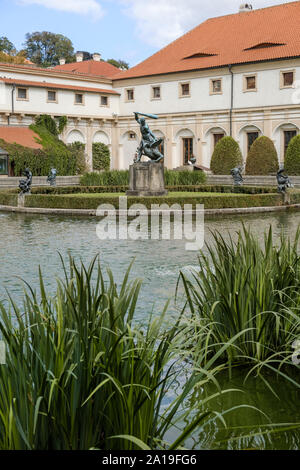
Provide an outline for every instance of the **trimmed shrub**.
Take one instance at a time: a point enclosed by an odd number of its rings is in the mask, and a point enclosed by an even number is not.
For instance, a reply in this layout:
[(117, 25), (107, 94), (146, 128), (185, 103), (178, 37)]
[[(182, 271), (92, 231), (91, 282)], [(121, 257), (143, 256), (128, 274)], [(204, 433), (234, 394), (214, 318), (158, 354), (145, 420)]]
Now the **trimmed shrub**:
[(298, 136), (293, 137), (290, 142), (288, 146), (285, 158), (285, 162), (284, 166), (287, 173), (291, 175), (300, 175), (300, 135), (296, 135)]
[(103, 143), (93, 143), (92, 149), (93, 163), (93, 169), (96, 171), (109, 171), (110, 169), (110, 152), (108, 146)]
[(265, 136), (261, 136), (254, 141), (249, 151), (246, 163), (246, 175), (268, 175), (277, 172), (279, 167), (278, 162), (278, 158), (276, 149), (272, 140)]
[(214, 150), (211, 161), (211, 169), (214, 174), (219, 175), (226, 175), (230, 174), (231, 169), (242, 164), (243, 162), (242, 155), (238, 144), (231, 136), (226, 136), (221, 139), (217, 144)]
[(165, 169), (165, 186), (190, 185), (198, 185), (206, 182), (206, 174), (202, 171), (192, 171), (186, 170), (178, 171)]

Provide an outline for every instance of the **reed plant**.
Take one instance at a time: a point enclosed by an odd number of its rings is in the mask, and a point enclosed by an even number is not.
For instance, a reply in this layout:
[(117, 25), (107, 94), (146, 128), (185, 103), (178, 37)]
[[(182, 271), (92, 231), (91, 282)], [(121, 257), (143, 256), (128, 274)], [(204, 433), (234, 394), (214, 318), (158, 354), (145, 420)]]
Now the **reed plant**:
[[(52, 298), (47, 294), (40, 270), (40, 290), (38, 294), (29, 285), (25, 284), (23, 308), (19, 307), (10, 296), (10, 307), (0, 303), (0, 329), (2, 338), (6, 345), (6, 364), (0, 365), (0, 450), (71, 450), (90, 449), (113, 450), (154, 449), (162, 448), (177, 449), (192, 431), (214, 417), (210, 411), (195, 408), (190, 419), (191, 408), (187, 401), (190, 394), (196, 387), (212, 379), (219, 366), (214, 371), (214, 363), (221, 353), (212, 357), (206, 367), (193, 371), (190, 364), (188, 377), (183, 381), (180, 393), (172, 400), (166, 400), (174, 381), (178, 379), (187, 360), (189, 347), (194, 343), (195, 337), (187, 337), (187, 326), (181, 314), (172, 322), (172, 326), (166, 327), (166, 308), (159, 317), (152, 318), (146, 326), (139, 325), (134, 318), (141, 284), (140, 280), (129, 280), (130, 267), (118, 289), (111, 271), (103, 272), (96, 257), (89, 266), (78, 265), (70, 258), (70, 270), (64, 265), (64, 279), (57, 281), (57, 292)], [(166, 441), (166, 435), (179, 419), (184, 425), (172, 440)], [(198, 343), (208, 336), (203, 329), (198, 338)], [(203, 354), (206, 354), (206, 347), (203, 341)]]
[(227, 344), (237, 333), (242, 333), (234, 344), (225, 350), (221, 359), (225, 361), (242, 363), (255, 361), (259, 368), (263, 363), (274, 364), (291, 363), (292, 347), (293, 343), (300, 338), (300, 260), (298, 249), (300, 231), (298, 230), (293, 241), (282, 235), (278, 244), (275, 243), (271, 226), (262, 243), (248, 231), (244, 226), (235, 240), (230, 236), (226, 238), (220, 233), (213, 233), (213, 243), (207, 246), (207, 251), (199, 254), (197, 269), (188, 274), (181, 273), (180, 278), (183, 283), (189, 309), (193, 317), (197, 319), (199, 328), (203, 328), (203, 324), (209, 325), (210, 334), (208, 340), (211, 346), (210, 351), (214, 353), (220, 349), (220, 344)]

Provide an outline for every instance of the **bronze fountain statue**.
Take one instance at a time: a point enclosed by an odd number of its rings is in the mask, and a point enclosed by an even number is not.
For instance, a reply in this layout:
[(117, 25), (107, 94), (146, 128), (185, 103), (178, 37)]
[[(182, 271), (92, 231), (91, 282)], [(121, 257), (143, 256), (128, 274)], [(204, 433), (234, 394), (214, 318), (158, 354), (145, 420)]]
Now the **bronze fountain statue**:
[[(157, 139), (155, 135), (151, 131), (147, 123), (146, 124), (145, 116), (153, 119), (157, 119), (159, 118), (155, 115), (135, 112), (134, 114), (136, 120), (140, 126), (141, 136), (142, 134), (142, 139), (137, 151), (135, 162), (136, 163), (140, 162), (143, 155), (147, 156), (151, 160), (155, 162), (161, 161), (165, 156), (159, 151), (158, 146), (162, 143), (162, 139)], [(144, 117), (138, 117), (142, 115)]]
[(19, 182), (19, 187), (21, 191), (19, 195), (30, 194), (32, 182), (32, 173), (29, 168), (26, 168), (23, 173), (23, 175), (27, 178), (25, 179), (20, 179)]

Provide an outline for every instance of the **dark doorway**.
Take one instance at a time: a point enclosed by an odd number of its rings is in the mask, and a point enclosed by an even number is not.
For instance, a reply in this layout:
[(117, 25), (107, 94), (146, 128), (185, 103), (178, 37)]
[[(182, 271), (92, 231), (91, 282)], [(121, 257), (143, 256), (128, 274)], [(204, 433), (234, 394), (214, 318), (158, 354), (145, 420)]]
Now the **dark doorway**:
[(288, 131), (284, 131), (284, 155), (285, 157), (286, 153), (289, 143), (293, 137), (295, 137), (297, 134), (296, 130), (292, 130)]
[(259, 137), (259, 133), (257, 132), (250, 132), (248, 133), (247, 134), (248, 141), (247, 148), (248, 153), (250, 149), (255, 140)]
[(183, 138), (183, 164), (187, 166), (190, 159), (193, 155), (193, 138)]

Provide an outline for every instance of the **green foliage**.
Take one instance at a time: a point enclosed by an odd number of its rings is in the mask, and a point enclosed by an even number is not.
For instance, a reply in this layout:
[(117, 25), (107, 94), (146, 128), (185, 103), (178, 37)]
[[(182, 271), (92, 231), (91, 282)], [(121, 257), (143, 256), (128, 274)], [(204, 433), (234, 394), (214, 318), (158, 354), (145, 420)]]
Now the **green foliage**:
[(206, 322), (211, 326), (210, 340), (213, 352), (219, 350), (221, 344), (227, 343), (238, 334), (240, 334), (238, 341), (224, 353), (223, 357), (232, 362), (245, 363), (261, 361), (272, 358), (274, 368), (284, 361), (288, 361), (293, 342), (300, 337), (300, 295), (300, 258), (297, 251), (300, 234), (299, 229), (293, 243), (283, 236), (279, 247), (274, 243), (271, 226), (264, 239), (264, 246), (246, 229), (239, 233), (237, 241), (226, 239), (219, 233), (214, 235), (214, 244), (207, 247), (207, 254), (202, 251), (199, 255), (199, 265), (190, 278), (184, 274), (181, 275), (190, 309), (193, 315), (198, 318), (199, 326)]
[(296, 135), (298, 136), (293, 137), (290, 142), (287, 149), (284, 166), (286, 171), (289, 175), (300, 175), (300, 135)]
[(111, 186), (128, 185), (129, 183), (129, 170), (112, 170), (110, 171), (106, 171), (99, 173), (93, 172), (84, 174), (81, 178), (79, 183), (83, 186), (108, 186), (113, 185)]
[(33, 149), (14, 144), (10, 144), (0, 139), (1, 146), (8, 151), (11, 164), (16, 176), (20, 176), (26, 167), (30, 168), (34, 176), (44, 176), (48, 175), (51, 168), (56, 168), (59, 176), (81, 174), (86, 171), (86, 167), (84, 149), (81, 144), (77, 144), (69, 146), (65, 145), (62, 141), (58, 139), (58, 130), (54, 119), (46, 115), (41, 115), (30, 128), (37, 133), (39, 137), (38, 142), (42, 145), (43, 149)]
[(64, 130), (67, 124), (67, 117), (65, 116), (60, 116), (58, 122), (58, 133), (61, 134)]
[(250, 149), (247, 157), (246, 166), (246, 175), (266, 175), (273, 174), (277, 172), (279, 167), (278, 162), (278, 158), (276, 149), (272, 140), (265, 136), (261, 136), (254, 141)]
[(107, 62), (116, 67), (122, 70), (128, 70), (129, 68), (129, 64), (126, 62), (122, 60), (108, 59)]
[(214, 150), (211, 161), (211, 169), (214, 174), (221, 175), (228, 175), (232, 169), (242, 164), (243, 161), (241, 152), (238, 144), (231, 136), (226, 136), (221, 139), (217, 144)]
[[(163, 397), (174, 381), (178, 380), (183, 365), (196, 337), (188, 337), (186, 324), (181, 321), (181, 314), (168, 328), (164, 327), (166, 309), (146, 326), (136, 325), (135, 313), (141, 285), (140, 279), (129, 281), (129, 269), (118, 289), (111, 270), (104, 273), (96, 259), (88, 266), (78, 265), (70, 258), (70, 271), (64, 264), (65, 279), (59, 280), (55, 297), (47, 295), (40, 271), (40, 298), (28, 285), (25, 290), (24, 304), (20, 310), (16, 303), (11, 302), (10, 310), (0, 303), (0, 330), (6, 345), (6, 365), (0, 365), (0, 450), (91, 450), (178, 449), (196, 428), (213, 419), (213, 413), (191, 404), (188, 398), (198, 384), (208, 382), (214, 375), (214, 358), (210, 364), (211, 372), (204, 367), (198, 372), (189, 371), (175, 400), (165, 407)], [(176, 420), (183, 424), (174, 441), (168, 445), (165, 436)]]
[(73, 44), (70, 39), (60, 34), (56, 34), (44, 31), (40, 32), (27, 33), (26, 36), (25, 47), (28, 59), (40, 66), (45, 67), (54, 66), (59, 64), (59, 58), (64, 57), (67, 62), (72, 62), (75, 60)]
[(56, 122), (55, 121), (51, 116), (44, 114), (43, 115), (37, 116), (35, 119), (35, 126), (42, 127), (43, 127), (49, 132), (53, 135), (56, 136), (58, 135), (58, 131)]
[(192, 185), (197, 185), (205, 183), (206, 179), (206, 174), (202, 171), (192, 171), (186, 170), (178, 171), (165, 169), (165, 186)]
[(93, 143), (92, 147), (93, 165), (93, 169), (96, 171), (109, 171), (110, 167), (110, 152), (108, 146), (103, 143)]
[(10, 55), (15, 53), (16, 50), (14, 45), (7, 37), (3, 36), (1, 37), (0, 38), (0, 51)]

